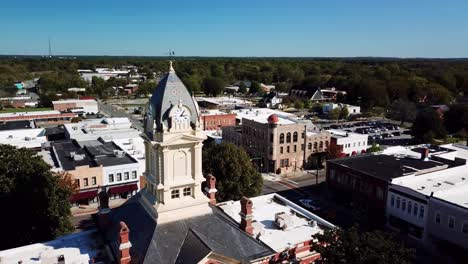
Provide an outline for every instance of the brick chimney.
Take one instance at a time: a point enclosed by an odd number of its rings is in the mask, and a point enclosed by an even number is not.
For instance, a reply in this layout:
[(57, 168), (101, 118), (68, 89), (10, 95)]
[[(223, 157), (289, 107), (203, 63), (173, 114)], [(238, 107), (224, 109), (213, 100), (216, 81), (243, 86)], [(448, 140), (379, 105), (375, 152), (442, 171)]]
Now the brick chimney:
[(217, 204), (216, 197), (217, 190), (216, 187), (216, 179), (213, 175), (209, 174), (207, 178), (207, 185), (205, 188), (205, 192), (206, 192), (209, 199), (210, 199), (210, 203), (211, 205), (215, 205)]
[(119, 234), (120, 238), (120, 244), (119, 248), (120, 252), (119, 257), (119, 264), (128, 264), (131, 262), (130, 249), (132, 245), (131, 244), (129, 240), (129, 229), (125, 223), (125, 222), (121, 221), (120, 224), (120, 230)]
[(425, 161), (428, 160), (429, 152), (429, 148), (426, 147), (422, 149), (421, 154), (421, 160)]
[(251, 235), (253, 235), (253, 231), (252, 220), (253, 216), (252, 215), (252, 209), (253, 205), (252, 201), (248, 198), (244, 196), (245, 197), (242, 197), (240, 202), (241, 204), (241, 213), (240, 211), (241, 221), (240, 228), (244, 231)]

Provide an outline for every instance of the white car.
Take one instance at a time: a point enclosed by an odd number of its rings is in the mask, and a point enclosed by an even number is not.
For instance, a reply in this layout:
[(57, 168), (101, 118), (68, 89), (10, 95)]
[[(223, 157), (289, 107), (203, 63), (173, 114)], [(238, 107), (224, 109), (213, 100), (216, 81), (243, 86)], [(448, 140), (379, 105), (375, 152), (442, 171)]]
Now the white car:
[(321, 209), (320, 206), (316, 205), (318, 204), (312, 200), (308, 199), (300, 199), (299, 201), (303, 207), (304, 207), (313, 211), (316, 211)]

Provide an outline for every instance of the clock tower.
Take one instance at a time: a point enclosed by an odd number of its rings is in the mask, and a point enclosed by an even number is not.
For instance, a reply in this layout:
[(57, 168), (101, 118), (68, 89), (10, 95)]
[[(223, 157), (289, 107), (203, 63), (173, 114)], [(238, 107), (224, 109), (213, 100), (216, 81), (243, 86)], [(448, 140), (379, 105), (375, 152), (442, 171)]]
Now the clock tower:
[(202, 171), (202, 143), (205, 138), (199, 122), (200, 112), (197, 104), (175, 72), (170, 61), (170, 70), (159, 83), (154, 92), (148, 105), (144, 122), (144, 133), (146, 157), (146, 190), (144, 190), (147, 204), (155, 207), (158, 214), (158, 222), (168, 221), (210, 212), (212, 212), (208, 205), (209, 200), (202, 191), (201, 185), (205, 180)]

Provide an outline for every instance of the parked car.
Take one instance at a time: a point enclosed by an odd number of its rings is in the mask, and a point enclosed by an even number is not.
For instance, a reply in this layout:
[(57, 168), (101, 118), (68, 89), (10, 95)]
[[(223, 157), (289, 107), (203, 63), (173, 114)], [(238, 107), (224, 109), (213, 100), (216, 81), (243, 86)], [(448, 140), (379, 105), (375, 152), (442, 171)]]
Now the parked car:
[(401, 132), (397, 131), (392, 133), (394, 134), (392, 135), (396, 136), (400, 136), (401, 134)]
[(303, 207), (304, 207), (313, 211), (317, 211), (321, 209), (321, 208), (317, 203), (317, 202), (310, 199), (300, 199), (299, 201)]

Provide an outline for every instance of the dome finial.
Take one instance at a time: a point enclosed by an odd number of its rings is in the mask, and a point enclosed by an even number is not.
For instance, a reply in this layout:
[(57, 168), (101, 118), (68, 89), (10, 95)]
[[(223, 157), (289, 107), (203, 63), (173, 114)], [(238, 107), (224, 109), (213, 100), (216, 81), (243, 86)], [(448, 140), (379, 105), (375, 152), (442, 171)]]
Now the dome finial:
[(172, 72), (174, 72), (172, 61), (168, 61), (170, 62), (170, 67), (169, 71)]

